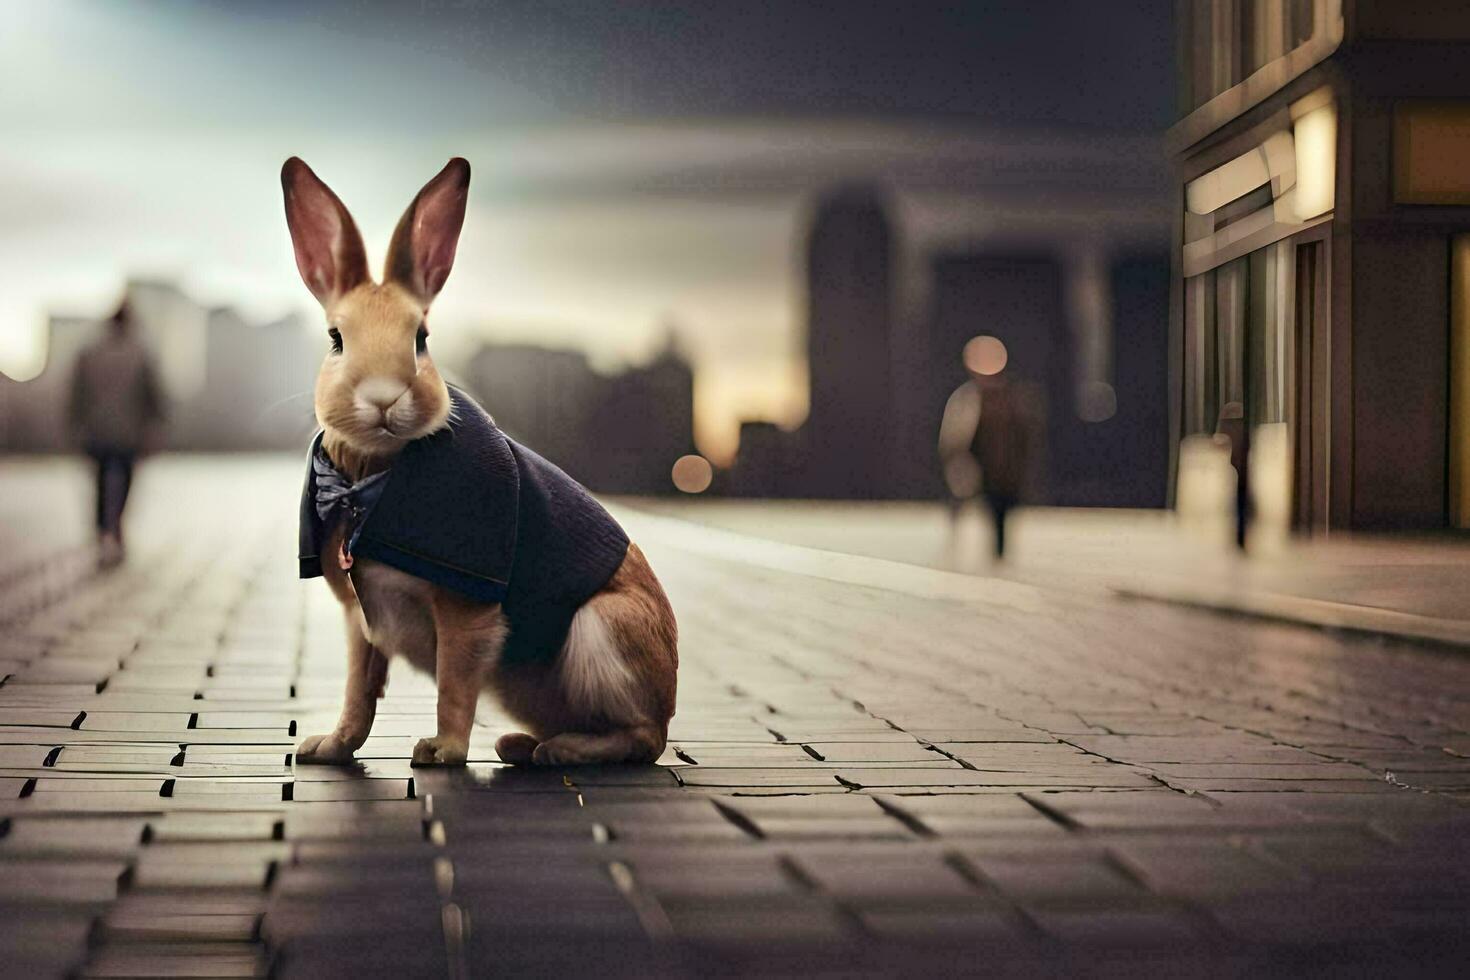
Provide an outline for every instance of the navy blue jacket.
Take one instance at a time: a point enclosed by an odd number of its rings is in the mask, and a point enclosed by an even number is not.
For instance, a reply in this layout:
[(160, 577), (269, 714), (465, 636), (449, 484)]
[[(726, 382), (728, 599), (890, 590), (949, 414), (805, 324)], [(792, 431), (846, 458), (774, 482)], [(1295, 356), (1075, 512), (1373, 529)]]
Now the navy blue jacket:
[[(503, 657), (509, 661), (548, 660), (559, 652), (576, 609), (605, 585), (623, 561), (630, 541), (620, 526), (584, 488), (551, 463), (504, 435), (479, 405), (457, 388), (449, 387), (452, 409), (448, 426), (406, 445), (392, 465), (378, 498), (362, 520), (351, 555), (378, 561), (481, 602), (501, 604), (511, 627)], [(318, 515), (316, 477), (309, 462), (301, 506), (299, 571), (302, 578), (320, 577), (323, 545), (335, 526)], [(319, 452), (321, 433), (312, 443), (312, 456)]]

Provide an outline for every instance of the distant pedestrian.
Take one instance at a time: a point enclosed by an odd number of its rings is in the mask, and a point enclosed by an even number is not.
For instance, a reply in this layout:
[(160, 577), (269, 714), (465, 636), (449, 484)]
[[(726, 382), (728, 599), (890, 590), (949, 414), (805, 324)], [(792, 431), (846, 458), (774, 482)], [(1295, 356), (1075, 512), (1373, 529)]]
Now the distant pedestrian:
[(96, 519), (100, 563), (105, 567), (118, 564), (123, 559), (123, 517), (137, 457), (156, 446), (163, 415), (163, 401), (152, 359), (137, 333), (130, 308), (125, 300), (108, 320), (102, 335), (79, 353), (75, 366), (69, 400), (69, 421), (82, 448), (93, 460), (96, 472)]
[(1222, 406), (1217, 421), (1216, 436), (1227, 439), (1230, 447), (1230, 462), (1236, 473), (1235, 487), (1234, 532), (1237, 549), (1246, 549), (1249, 525), (1253, 516), (1249, 482), (1250, 431), (1242, 402), (1230, 401)]
[(956, 521), (965, 501), (978, 495), (985, 499), (993, 519), (995, 557), (1002, 558), (1006, 547), (1006, 525), (1011, 510), (1027, 496), (1034, 457), (1036, 420), (1029, 389), (1002, 376), (1007, 357), (1003, 344), (995, 338), (982, 335), (965, 346), (964, 363), (972, 377), (953, 392), (946, 405), (939, 438), (939, 453), (951, 502), (952, 521)]

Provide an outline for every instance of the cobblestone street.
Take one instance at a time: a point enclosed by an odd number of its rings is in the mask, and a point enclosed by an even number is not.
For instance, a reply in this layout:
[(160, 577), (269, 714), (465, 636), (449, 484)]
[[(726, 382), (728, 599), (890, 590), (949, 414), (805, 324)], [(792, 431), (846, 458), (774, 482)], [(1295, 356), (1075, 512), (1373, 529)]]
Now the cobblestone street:
[(433, 681), (395, 661), (375, 728), (354, 769), (293, 765), (295, 742), (335, 723), (345, 666), (340, 615), (325, 586), (294, 577), (298, 459), (195, 457), (161, 459), (142, 468), (125, 567), (99, 575), (87, 546), (84, 474), (65, 463), (6, 462), (0, 483), (0, 972), (7, 976), (386, 976), (794, 974), (1431, 975), (1461, 971), (1470, 948), (1470, 657), (1448, 652), (820, 551), (619, 507), (670, 593), (681, 625), (680, 693), (668, 752), (657, 767), (521, 771), (494, 763), (493, 740), (511, 724), (485, 705), (464, 771), (410, 769), (412, 744), (435, 730)]

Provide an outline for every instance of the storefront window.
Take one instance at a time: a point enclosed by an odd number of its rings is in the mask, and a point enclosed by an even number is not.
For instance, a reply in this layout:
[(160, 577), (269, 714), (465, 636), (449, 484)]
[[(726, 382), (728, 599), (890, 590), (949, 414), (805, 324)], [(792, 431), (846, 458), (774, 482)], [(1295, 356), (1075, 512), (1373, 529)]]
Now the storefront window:
[(1186, 280), (1185, 351), (1185, 434), (1215, 432), (1226, 404), (1240, 403), (1249, 426), (1288, 421), (1292, 402), (1292, 362), (1295, 331), (1295, 267), (1292, 243), (1283, 240)]

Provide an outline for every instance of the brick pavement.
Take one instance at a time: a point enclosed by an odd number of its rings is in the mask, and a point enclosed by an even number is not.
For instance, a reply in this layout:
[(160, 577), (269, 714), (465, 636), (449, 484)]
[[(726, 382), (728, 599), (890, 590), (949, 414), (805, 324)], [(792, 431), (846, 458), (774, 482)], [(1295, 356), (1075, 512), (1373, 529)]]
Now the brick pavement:
[(756, 508), (743, 501), (651, 497), (638, 503), (644, 509), (734, 531), (812, 547), (1083, 592), (1157, 600), (1235, 614), (1470, 649), (1470, 540), (1455, 534), (1334, 534), (1329, 538), (1258, 539), (1246, 555), (1236, 550), (1229, 525), (1205, 526), (1167, 511), (1070, 508), (1019, 508), (1012, 517), (1011, 545), (1004, 563), (991, 558), (992, 527), (978, 505), (966, 509), (956, 526), (942, 502), (788, 502), (777, 508)]
[(409, 748), (433, 727), (433, 684), (396, 663), (373, 735), (352, 770), (292, 765), (294, 741), (334, 721), (343, 671), (339, 617), (324, 588), (293, 579), (294, 460), (169, 459), (142, 474), (129, 565), (105, 577), (93, 574), (74, 528), (86, 512), (75, 473), (58, 464), (5, 464), (0, 490), (0, 971), (9, 976), (365, 976), (1014, 973), (1435, 974), (1463, 964), (1470, 926), (1470, 662), (1409, 648), (1072, 594), (763, 542), (634, 512), (621, 514), (667, 584), (681, 621), (682, 688), (669, 751), (657, 767), (513, 771), (490, 761), (505, 720), (483, 710), (464, 771), (410, 770)]

